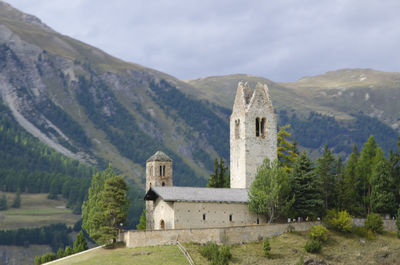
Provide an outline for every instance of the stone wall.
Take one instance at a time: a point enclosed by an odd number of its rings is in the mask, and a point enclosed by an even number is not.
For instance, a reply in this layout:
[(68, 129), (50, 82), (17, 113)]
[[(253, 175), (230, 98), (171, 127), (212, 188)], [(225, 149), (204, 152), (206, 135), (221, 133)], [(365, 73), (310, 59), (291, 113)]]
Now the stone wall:
[(314, 225), (320, 224), (320, 222), (304, 222), (300, 223), (255, 225), (217, 228), (178, 229), (164, 230), (153, 230), (139, 231), (135, 230), (127, 231), (121, 233), (119, 239), (125, 242), (127, 247), (153, 246), (158, 245), (174, 244), (177, 240), (181, 242), (192, 242), (205, 243), (212, 241), (221, 244), (232, 244), (245, 243), (262, 240), (260, 239), (276, 236), (288, 231), (290, 225), (296, 231), (305, 231), (310, 229)]
[[(383, 222), (384, 230), (393, 232), (398, 230), (397, 229), (396, 224), (395, 225), (396, 220), (385, 220), (384, 218)], [(353, 224), (356, 226), (361, 227), (359, 226), (364, 226), (365, 219), (359, 218), (353, 218)]]

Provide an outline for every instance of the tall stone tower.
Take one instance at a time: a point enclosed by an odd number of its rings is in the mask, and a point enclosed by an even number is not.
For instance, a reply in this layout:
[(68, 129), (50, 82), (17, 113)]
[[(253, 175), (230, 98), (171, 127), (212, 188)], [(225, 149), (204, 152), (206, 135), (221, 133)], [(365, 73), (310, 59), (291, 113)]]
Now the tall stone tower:
[(277, 134), (276, 119), (269, 94), (267, 85), (258, 83), (253, 90), (247, 83), (239, 82), (234, 103), (232, 114), (230, 118), (230, 176), (231, 188), (249, 188), (257, 172), (258, 167), (262, 164), (263, 160), (267, 157), (272, 161), (277, 158)]
[[(172, 159), (164, 153), (160, 151), (158, 151), (146, 161), (146, 193), (151, 187), (160, 186), (173, 186), (173, 174)], [(146, 229), (154, 229), (153, 210), (153, 201), (146, 200)]]

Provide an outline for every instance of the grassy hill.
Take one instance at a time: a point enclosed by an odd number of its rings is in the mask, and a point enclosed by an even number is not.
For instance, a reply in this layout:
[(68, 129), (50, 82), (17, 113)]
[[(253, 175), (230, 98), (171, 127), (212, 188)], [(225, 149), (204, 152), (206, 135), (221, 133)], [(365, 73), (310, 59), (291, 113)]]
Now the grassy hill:
[[(272, 250), (272, 258), (268, 259), (262, 255), (262, 242), (258, 242), (240, 245), (234, 245), (231, 247), (232, 259), (230, 264), (295, 264), (302, 255), (305, 261), (312, 259), (317, 260), (322, 260), (326, 262), (322, 264), (400, 264), (400, 239), (397, 238), (394, 233), (385, 233), (382, 235), (376, 235), (374, 239), (369, 239), (361, 238), (355, 235), (344, 235), (330, 231), (328, 242), (324, 245), (321, 254), (312, 254), (305, 252), (304, 247), (305, 243), (308, 239), (308, 232), (298, 232), (286, 233), (271, 239), (270, 242)], [(112, 250), (99, 249), (55, 263), (56, 265), (67, 264), (81, 264), (85, 265), (102, 263), (105, 264), (133, 264), (138, 265), (143, 264), (174, 264), (179, 265), (188, 263), (183, 255), (176, 246), (159, 246), (157, 247), (123, 248)], [(200, 245), (192, 243), (183, 244), (190, 254), (196, 264), (209, 264), (209, 262), (199, 254)]]

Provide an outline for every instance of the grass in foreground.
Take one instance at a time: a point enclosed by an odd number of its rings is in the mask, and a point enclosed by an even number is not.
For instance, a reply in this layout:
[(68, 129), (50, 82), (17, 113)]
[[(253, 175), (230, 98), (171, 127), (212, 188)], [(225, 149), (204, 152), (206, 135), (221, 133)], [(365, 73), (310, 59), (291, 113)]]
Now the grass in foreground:
[[(23, 194), (21, 196), (21, 208), (10, 208), (5, 211), (0, 211), (0, 229), (12, 229), (43, 226), (58, 223), (65, 223), (68, 225), (73, 225), (81, 217), (72, 213), (72, 210), (65, 208), (66, 204), (66, 200), (60, 197), (60, 200), (51, 200), (47, 199), (47, 194)], [(8, 200), (8, 204), (11, 205), (15, 197), (15, 193), (6, 193)]]
[[(256, 242), (247, 244), (231, 246), (231, 252), (233, 257), (230, 264), (243, 264), (247, 265), (254, 264), (294, 265), (302, 255), (305, 261), (310, 259), (323, 260), (328, 264), (334, 265), (341, 264), (361, 264), (365, 265), (374, 264), (381, 264), (400, 265), (400, 241), (395, 234), (386, 232), (381, 235), (375, 235), (375, 238), (369, 240), (352, 234), (346, 235), (330, 231), (328, 242), (323, 244), (322, 250), (320, 254), (312, 254), (308, 253), (304, 250), (304, 246), (309, 237), (309, 232), (300, 232), (286, 233), (270, 239), (271, 251), (271, 258), (269, 259), (263, 256), (262, 246), (262, 242)], [(112, 250), (100, 249), (56, 263), (57, 265), (72, 264), (80, 264), (84, 265), (99, 264), (162, 264), (179, 265), (188, 263), (183, 255), (176, 246), (172, 245), (168, 246), (128, 248), (124, 248)], [(200, 244), (192, 243), (185, 243), (184, 245), (189, 252), (196, 264), (210, 264), (207, 260), (199, 254)]]

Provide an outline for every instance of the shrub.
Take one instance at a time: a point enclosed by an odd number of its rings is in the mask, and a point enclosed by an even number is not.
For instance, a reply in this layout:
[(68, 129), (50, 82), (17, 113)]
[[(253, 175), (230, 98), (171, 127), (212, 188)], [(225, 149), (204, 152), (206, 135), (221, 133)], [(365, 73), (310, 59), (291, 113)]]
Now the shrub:
[(320, 225), (315, 225), (314, 227), (313, 225), (310, 231), (310, 235), (311, 239), (318, 240), (322, 242), (326, 242), (328, 238), (328, 234), (327, 233), (328, 231), (324, 226)]
[(268, 239), (269, 238), (265, 238), (263, 241), (263, 248), (264, 256), (266, 256), (268, 258), (272, 257), (271, 256), (271, 252), (270, 254), (271, 248), (270, 243)]
[(374, 237), (373, 232), (365, 227), (355, 227), (353, 230), (353, 231), (357, 236), (371, 240), (375, 238)]
[(367, 217), (364, 224), (366, 228), (376, 233), (382, 233), (383, 231), (383, 222), (382, 218), (379, 214), (371, 213), (367, 215)]
[(350, 215), (346, 210), (337, 212), (336, 210), (328, 210), (327, 214), (325, 218), (325, 223), (330, 227), (340, 232), (349, 233), (352, 231), (352, 219)]
[(312, 240), (308, 240), (305, 245), (305, 250), (310, 253), (319, 253), (321, 251), (322, 245), (320, 241), (319, 240), (315, 240), (311, 239)]
[(304, 257), (302, 256), (301, 255), (295, 265), (304, 265)]
[(399, 239), (400, 237), (400, 205), (399, 208), (397, 212), (396, 222), (397, 230), (397, 235)]
[(228, 265), (229, 261), (232, 257), (232, 255), (228, 246), (222, 246), (220, 250), (218, 246), (218, 245), (214, 243), (210, 242), (200, 248), (200, 254), (204, 257), (211, 261), (210, 265)]

